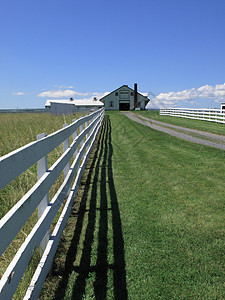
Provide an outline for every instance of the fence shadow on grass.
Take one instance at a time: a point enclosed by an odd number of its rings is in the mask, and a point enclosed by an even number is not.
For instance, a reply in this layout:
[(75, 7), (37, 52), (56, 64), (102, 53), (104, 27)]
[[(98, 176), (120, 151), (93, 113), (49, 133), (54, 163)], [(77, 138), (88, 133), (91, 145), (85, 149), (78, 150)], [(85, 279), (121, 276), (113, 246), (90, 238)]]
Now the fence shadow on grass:
[[(82, 299), (85, 293), (86, 283), (90, 273), (95, 273), (94, 289), (93, 293), (96, 299), (106, 299), (107, 294), (108, 272), (110, 268), (113, 272), (114, 299), (127, 299), (128, 295), (126, 285), (126, 274), (125, 267), (124, 246), (120, 214), (116, 192), (113, 179), (112, 164), (113, 147), (111, 141), (111, 125), (109, 116), (105, 116), (104, 122), (101, 130), (94, 155), (85, 184), (81, 202), (78, 214), (76, 226), (70, 247), (67, 253), (64, 271), (62, 275), (62, 279), (55, 294), (55, 299), (61, 299), (65, 296), (67, 285), (69, 281), (70, 274), (74, 271), (78, 274), (73, 285), (73, 294), (71, 299)], [(76, 259), (78, 247), (82, 230), (84, 216), (86, 212), (87, 200), (88, 193), (91, 193), (88, 214), (87, 226), (85, 232), (81, 257), (79, 266), (74, 267), (73, 263)], [(111, 221), (113, 234), (113, 256), (114, 260), (113, 264), (108, 264), (108, 221)], [(96, 265), (91, 266), (92, 245), (95, 237), (97, 236), (97, 254)], [(96, 229), (96, 213), (99, 209), (99, 226), (97, 234), (95, 233)], [(100, 203), (96, 203), (98, 184), (100, 180)], [(107, 187), (109, 192), (107, 193)]]

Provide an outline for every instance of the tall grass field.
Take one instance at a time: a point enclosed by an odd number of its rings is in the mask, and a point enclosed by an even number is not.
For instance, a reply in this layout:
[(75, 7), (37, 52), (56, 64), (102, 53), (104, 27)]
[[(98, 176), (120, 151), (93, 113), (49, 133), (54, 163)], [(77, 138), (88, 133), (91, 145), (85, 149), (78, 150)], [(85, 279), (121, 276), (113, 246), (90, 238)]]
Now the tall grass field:
[[(63, 124), (67, 123), (70, 124), (74, 118), (79, 118), (80, 114), (63, 116), (53, 116), (49, 114), (41, 113), (43, 114), (22, 113), (24, 114), (0, 114), (0, 156), (7, 154), (37, 139), (37, 135), (45, 132), (48, 134), (52, 133), (62, 128)], [(21, 199), (24, 194), (37, 182), (37, 163), (0, 191), (0, 219), (14, 206), (17, 201)], [(37, 209), (5, 252), (0, 258), (0, 277), (1, 277), (18, 249), (29, 233), (36, 222), (38, 218)], [(39, 257), (38, 251), (30, 263), (27, 271), (15, 294), (15, 299), (22, 299), (25, 291), (29, 283), (38, 261)], [(62, 145), (54, 150), (48, 157), (48, 165), (49, 167), (57, 160), (63, 151)], [(63, 176), (60, 176), (50, 190), (50, 197), (51, 199), (63, 180)]]
[[(224, 249), (225, 229), (224, 206), (225, 184), (225, 155), (224, 151), (188, 142), (154, 130), (131, 120), (118, 112), (106, 112), (104, 121), (86, 167), (74, 204), (55, 257), (51, 271), (44, 285), (40, 299), (193, 299), (225, 299)], [(44, 114), (20, 114), (16, 115), (0, 115), (1, 156), (36, 139), (36, 135), (44, 132), (51, 133), (61, 128), (63, 123), (70, 123), (75, 116), (55, 117)], [(37, 180), (37, 170), (35, 165), (17, 179), (0, 191), (0, 209), (1, 217), (16, 203)], [(161, 116), (156, 112), (143, 112), (143, 116), (170, 122), (175, 124), (225, 135), (224, 125), (207, 123), (208, 122)], [(16, 251), (29, 233), (31, 227), (37, 221), (37, 211), (35, 213), (0, 259), (0, 275), (2, 275)], [(14, 298), (21, 299), (34, 271), (38, 256), (38, 251), (20, 284)], [(62, 152), (62, 147), (58, 147), (49, 157), (49, 165), (53, 163)], [(59, 183), (55, 183), (50, 194), (53, 194)]]

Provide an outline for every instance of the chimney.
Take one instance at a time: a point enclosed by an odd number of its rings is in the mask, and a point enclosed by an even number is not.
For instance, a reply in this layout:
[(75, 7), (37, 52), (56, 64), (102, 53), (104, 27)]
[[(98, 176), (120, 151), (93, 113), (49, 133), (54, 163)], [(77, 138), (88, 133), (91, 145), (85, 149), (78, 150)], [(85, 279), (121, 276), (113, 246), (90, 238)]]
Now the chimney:
[(137, 83), (134, 83), (134, 109), (137, 108)]

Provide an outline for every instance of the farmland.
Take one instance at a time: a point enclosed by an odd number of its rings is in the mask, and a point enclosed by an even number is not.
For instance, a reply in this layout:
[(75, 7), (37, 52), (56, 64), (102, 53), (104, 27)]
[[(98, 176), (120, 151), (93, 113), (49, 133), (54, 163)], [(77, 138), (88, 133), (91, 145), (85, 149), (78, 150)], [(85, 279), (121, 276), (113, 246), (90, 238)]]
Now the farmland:
[[(6, 154), (33, 141), (35, 141), (38, 134), (45, 132), (49, 134), (62, 128), (62, 125), (66, 123), (71, 123), (74, 118), (78, 118), (80, 114), (72, 116), (52, 116), (48, 114), (23, 114), (0, 114), (0, 126), (1, 156)], [(0, 191), (0, 219), (5, 215), (26, 192), (34, 185), (37, 180), (37, 164), (34, 165), (12, 182)], [(22, 243), (31, 231), (31, 229), (37, 220), (37, 209), (24, 226), (12, 243), (1, 257), (0, 260), (0, 276), (1, 276), (9, 264), (9, 263)], [(30, 280), (36, 264), (38, 260), (38, 251), (29, 265), (28, 270), (21, 283), (16, 293), (16, 299), (22, 298), (25, 288)], [(53, 164), (63, 151), (62, 146), (58, 146), (51, 154), (48, 158), (49, 166)], [(62, 174), (52, 187), (50, 191), (50, 199), (52, 197), (62, 181), (64, 180)]]
[(105, 122), (86, 174), (83, 179), (74, 207), (55, 259), (52, 272), (45, 284), (41, 299), (82, 299), (104, 298), (113, 299), (212, 299), (223, 299), (225, 295), (223, 264), (224, 266), (224, 178), (225, 156), (223, 151), (187, 142), (153, 130), (132, 121), (116, 112), (106, 113)]
[[(151, 129), (132, 121), (116, 112), (106, 113), (105, 120), (81, 183), (75, 203), (55, 259), (52, 271), (45, 284), (41, 299), (101, 298), (116, 299), (179, 299), (194, 298), (223, 299), (225, 296), (224, 277), (224, 196), (225, 192), (224, 179), (225, 156), (224, 151), (190, 143)], [(2, 155), (36, 139), (36, 135), (42, 132), (50, 133), (62, 127), (65, 120), (60, 117), (48, 117), (41, 115), (35, 119), (36, 115), (19, 116), (20, 120), (4, 120), (0, 115), (1, 128), (0, 137), (6, 151)], [(19, 178), (15, 185), (10, 185), (2, 191), (0, 204), (5, 213), (13, 204), (16, 198), (26, 192), (36, 179), (36, 167), (34, 166), (23, 178)], [(146, 116), (164, 121), (169, 118), (170, 122), (181, 122), (175, 125), (202, 127), (201, 122), (176, 118), (162, 117), (156, 113), (144, 112)], [(208, 131), (223, 134), (221, 124), (210, 124)], [(18, 239), (24, 240), (29, 231), (29, 226), (22, 230)], [(12, 257), (14, 249), (10, 249), (9, 258), (5, 254), (1, 261), (1, 266)], [(23, 281), (21, 291), (28, 281), (29, 273)], [(22, 298), (22, 292), (18, 290), (16, 299)], [(70, 116), (66, 122), (70, 123), (74, 117)], [(58, 153), (54, 153), (52, 158), (53, 162)], [(32, 263), (28, 272), (32, 274)], [(10, 123), (11, 128), (6, 127)]]
[(135, 112), (136, 114), (159, 121), (174, 125), (179, 126), (185, 127), (198, 130), (210, 132), (215, 134), (224, 135), (225, 135), (225, 125), (223, 124), (217, 124), (212, 122), (204, 121), (200, 121), (191, 119), (187, 119), (178, 117), (173, 117), (162, 115), (159, 114), (159, 111), (143, 111), (141, 112)]

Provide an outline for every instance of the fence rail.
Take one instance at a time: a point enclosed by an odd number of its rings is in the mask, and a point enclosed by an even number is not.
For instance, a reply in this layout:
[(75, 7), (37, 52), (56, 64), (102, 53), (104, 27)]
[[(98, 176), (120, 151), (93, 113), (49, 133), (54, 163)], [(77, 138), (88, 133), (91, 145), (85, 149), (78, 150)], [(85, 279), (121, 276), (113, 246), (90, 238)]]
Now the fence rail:
[[(104, 109), (101, 109), (89, 115), (75, 120), (72, 124), (48, 136), (45, 134), (38, 136), (38, 140), (8, 154), (0, 158), (0, 189), (4, 187), (36, 162), (38, 163), (38, 181), (16, 204), (0, 221), (0, 256), (6, 250), (22, 227), (38, 206), (39, 209), (39, 219), (26, 239), (19, 249), (6, 270), (0, 281), (0, 299), (11, 299), (27, 267), (32, 256), (40, 244), (43, 254), (31, 282), (24, 299), (37, 299), (50, 267), (53, 258), (72, 206), (84, 168), (104, 116)], [(47, 166), (47, 155), (59, 145), (63, 143), (63, 153), (57, 161), (48, 169)], [(48, 193), (51, 187), (62, 171), (64, 171), (64, 181), (49, 204), (48, 200)], [(49, 235), (49, 229), (53, 220), (65, 199), (66, 203), (52, 234)], [(73, 141), (69, 145), (69, 137), (73, 135)], [(74, 160), (70, 166), (70, 160), (74, 155)], [(78, 128), (81, 130), (78, 135)]]
[(198, 109), (180, 108), (164, 108), (160, 109), (160, 115), (165, 115), (177, 117), (187, 118), (192, 119), (201, 120), (225, 124), (225, 111), (221, 111), (220, 109)]

